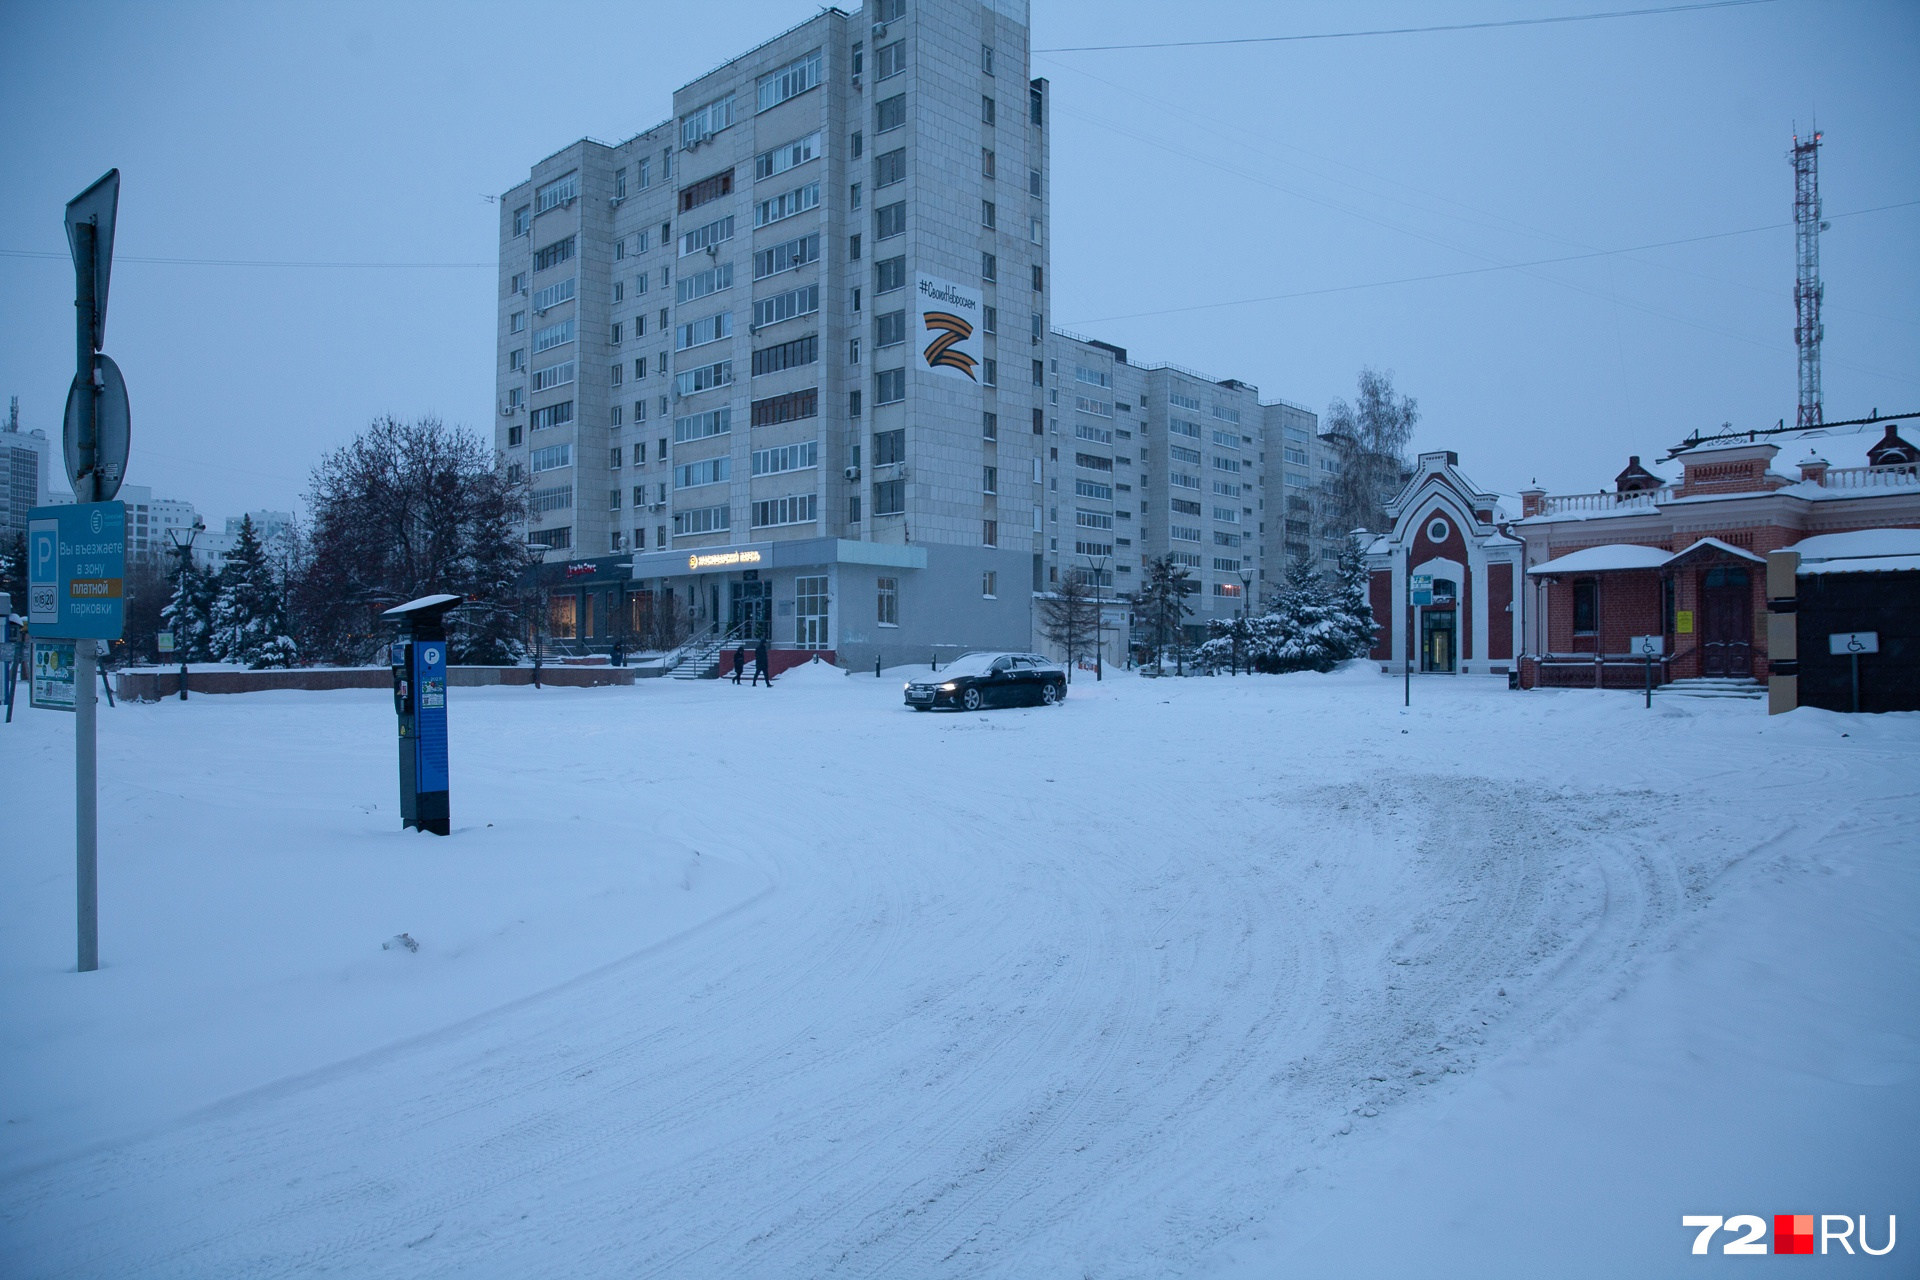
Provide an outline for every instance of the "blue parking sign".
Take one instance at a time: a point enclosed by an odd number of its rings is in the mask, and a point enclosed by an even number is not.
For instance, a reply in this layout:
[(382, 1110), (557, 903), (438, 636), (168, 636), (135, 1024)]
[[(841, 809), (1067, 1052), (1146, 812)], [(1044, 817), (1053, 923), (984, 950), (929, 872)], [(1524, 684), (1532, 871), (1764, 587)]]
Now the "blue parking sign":
[(126, 525), (125, 508), (119, 501), (32, 508), (28, 514), (28, 621), (35, 635), (65, 639), (118, 640), (123, 634)]

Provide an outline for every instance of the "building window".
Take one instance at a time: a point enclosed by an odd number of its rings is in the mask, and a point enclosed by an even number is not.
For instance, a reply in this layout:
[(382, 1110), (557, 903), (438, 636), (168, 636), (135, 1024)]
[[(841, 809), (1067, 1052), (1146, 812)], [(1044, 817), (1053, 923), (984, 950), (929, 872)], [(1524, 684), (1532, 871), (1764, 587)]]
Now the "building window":
[(750, 411), (751, 426), (758, 427), (776, 425), (788, 422), (808, 419), (818, 416), (819, 393), (817, 388), (811, 388), (751, 402)]
[(997, 256), (991, 253), (983, 252), (981, 260), (981, 273), (984, 281), (993, 282), (997, 280)]
[(729, 170), (707, 177), (682, 189), (679, 195), (679, 212), (684, 213), (731, 194), (733, 190), (733, 170)]
[(905, 120), (905, 94), (899, 94), (875, 104), (875, 134), (881, 134), (902, 126)]
[(673, 515), (673, 533), (678, 536), (724, 531), (730, 528), (730, 510), (728, 506), (720, 505), (683, 511), (676, 511)]
[(890, 480), (877, 482), (873, 486), (873, 514), (878, 517), (904, 514), (904, 480)]
[(982, 174), (988, 181), (996, 178), (996, 156), (994, 150), (987, 148), (982, 148)]
[(989, 387), (997, 387), (997, 359), (989, 357), (982, 360), (982, 385)]
[(786, 66), (759, 81), (757, 89), (758, 110), (765, 111), (817, 86), (820, 82), (822, 64), (821, 51), (816, 49), (802, 56)]
[(990, 547), (997, 547), (997, 520), (983, 520), (982, 524), (983, 536), (983, 546)]
[(1041, 293), (1044, 289), (1044, 268), (1038, 264), (1032, 266), (1032, 290)]
[(862, 392), (858, 390), (849, 391), (848, 416), (853, 419), (859, 419), (862, 415)]
[[(676, 442), (683, 443), (731, 432), (731, 406), (724, 406), (708, 412), (678, 417), (674, 421), (674, 438)], [(664, 439), (660, 452), (662, 461), (665, 456)]]
[[(754, 277), (756, 281), (810, 264), (819, 259), (819, 233), (812, 233), (780, 243), (754, 254)], [(728, 284), (731, 284), (731, 271), (728, 263)]]
[(570, 384), (575, 380), (576, 362), (570, 360), (558, 364), (535, 370), (531, 379), (532, 390), (536, 393), (558, 386)]
[(676, 331), (676, 350), (682, 351), (731, 337), (733, 332), (731, 312), (722, 312), (677, 326)]
[(1032, 243), (1038, 244), (1042, 243), (1042, 225), (1040, 219), (1033, 216), (1030, 220), (1030, 239)]
[(757, 476), (778, 474), (818, 467), (818, 440), (757, 450), (751, 454), (751, 474)]
[(995, 100), (990, 96), (982, 96), (982, 121), (990, 127), (996, 124), (996, 109)]
[(874, 52), (875, 58), (875, 80), (879, 81), (887, 79), (906, 70), (905, 40), (897, 40), (889, 44), (877, 47)]
[(983, 306), (983, 312), (982, 329), (985, 334), (997, 334), (997, 308), (993, 306)]
[(854, 131), (850, 138), (850, 149), (851, 157), (855, 159), (861, 158), (863, 154), (864, 136), (862, 131)]
[(509, 352), (509, 370), (514, 372), (523, 371), (526, 366), (526, 348), (517, 348)]
[(544, 288), (533, 295), (532, 305), (536, 312), (543, 312), (575, 298), (576, 278), (570, 277)]
[[(733, 239), (734, 233), (734, 217), (728, 215), (684, 233), (680, 238), (679, 256), (685, 257)], [(663, 267), (662, 284), (666, 284), (666, 273)]]
[(906, 152), (903, 147), (878, 156), (874, 163), (874, 184), (877, 190), (902, 182), (907, 174)]
[(875, 348), (880, 349), (904, 343), (906, 339), (906, 326), (904, 309), (877, 316), (875, 324)]
[(811, 284), (754, 302), (754, 324), (756, 329), (797, 317), (816, 313), (819, 309), (819, 284)]
[(876, 295), (883, 294), (903, 288), (905, 284), (905, 262), (904, 255), (876, 262), (876, 278), (875, 291)]
[(523, 272), (513, 274), (510, 278), (510, 293), (521, 295), (526, 295), (528, 288), (528, 273)]
[(535, 273), (546, 270), (572, 259), (575, 255), (577, 238), (572, 235), (538, 250), (534, 255), (533, 262)]
[(819, 337), (816, 333), (771, 347), (757, 350), (752, 355), (752, 375), (759, 376), (815, 363), (818, 358)]
[(1043, 361), (1035, 359), (1031, 361), (1032, 379), (1032, 384), (1036, 386), (1043, 386), (1045, 373)]
[(727, 455), (674, 467), (674, 486), (676, 490), (703, 486), (727, 481), (730, 477), (731, 458)]
[(536, 475), (546, 471), (566, 468), (572, 465), (572, 444), (560, 444), (534, 450), (531, 454), (531, 472)]
[(848, 356), (848, 364), (857, 365), (860, 361), (860, 338), (856, 336), (849, 339)]
[(518, 447), (522, 442), (523, 428), (517, 425), (508, 427), (507, 442), (509, 447)]
[(521, 206), (514, 211), (512, 218), (512, 234), (516, 237), (526, 235), (530, 232), (531, 218), (531, 206)]
[(906, 458), (904, 444), (905, 428), (876, 433), (873, 438), (873, 463), (876, 467), (904, 462)]
[(1032, 197), (1039, 198), (1042, 194), (1042, 175), (1039, 169), (1030, 169), (1029, 176), (1029, 192)]
[(817, 519), (817, 494), (808, 493), (772, 499), (756, 501), (752, 504), (752, 527), (772, 527), (796, 524), (814, 523)]
[(906, 219), (905, 202), (901, 201), (876, 209), (876, 240), (884, 240), (904, 233)]
[(828, 621), (829, 611), (828, 578), (823, 575), (798, 577), (795, 581), (796, 644), (803, 648), (825, 648), (828, 643)]
[(861, 183), (856, 182), (849, 185), (849, 210), (858, 211), (862, 206), (863, 191)]
[(983, 439), (991, 441), (997, 440), (997, 414), (990, 412), (983, 412)]
[(568, 203), (578, 197), (578, 179), (577, 170), (540, 186), (536, 190), (536, 203), (538, 212), (544, 212), (554, 207)]
[(982, 201), (981, 210), (981, 226), (992, 230), (996, 225), (997, 210), (995, 204), (990, 201)]
[(817, 131), (807, 136), (762, 153), (755, 157), (755, 179), (766, 179), (808, 162), (821, 154), (822, 133)]
[(1573, 631), (1577, 635), (1597, 633), (1597, 606), (1598, 582), (1590, 579), (1577, 581), (1573, 585)]
[(818, 207), (820, 200), (820, 181), (815, 181), (768, 199), (758, 202), (755, 207), (755, 227), (763, 227)]
[(905, 401), (906, 370), (902, 368), (882, 371), (876, 374), (876, 404), (883, 405)]
[(877, 610), (876, 619), (879, 625), (892, 627), (899, 625), (898, 579), (891, 577), (880, 577), (876, 579), (877, 599)]
[(997, 466), (983, 466), (983, 493), (991, 495), (997, 493)]
[[(734, 271), (733, 262), (725, 262), (703, 271), (682, 276), (676, 285), (676, 301), (683, 304), (732, 288)], [(636, 321), (635, 337), (643, 336), (644, 331), (640, 322)]]
[(860, 260), (862, 252), (862, 235), (854, 234), (849, 237), (848, 243), (849, 251), (849, 260)]
[(1040, 90), (1036, 88), (1031, 88), (1029, 106), (1031, 123), (1039, 127), (1042, 123), (1042, 95)]

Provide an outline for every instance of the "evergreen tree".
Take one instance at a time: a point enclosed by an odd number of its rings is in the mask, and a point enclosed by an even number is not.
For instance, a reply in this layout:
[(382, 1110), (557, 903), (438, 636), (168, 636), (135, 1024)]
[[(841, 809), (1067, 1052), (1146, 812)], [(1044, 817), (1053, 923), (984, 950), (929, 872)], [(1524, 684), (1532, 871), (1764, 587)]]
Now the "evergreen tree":
[(209, 646), (215, 660), (245, 664), (252, 669), (292, 666), (297, 658), (297, 649), (290, 636), (282, 592), (248, 515), (242, 521), (237, 544), (227, 555), (209, 614), (210, 633)]
[(1341, 611), (1341, 623), (1345, 640), (1344, 646), (1347, 658), (1362, 658), (1370, 654), (1376, 641), (1377, 621), (1372, 612), (1370, 600), (1370, 573), (1362, 556), (1362, 547), (1359, 539), (1350, 537), (1342, 549), (1338, 565), (1336, 595)]
[(200, 662), (213, 660), (210, 647), (211, 625), (210, 617), (216, 589), (214, 576), (203, 572), (189, 560), (183, 572), (176, 570), (172, 595), (162, 612), (163, 621), (174, 636), (176, 649), (170, 658), (177, 661)]
[(1190, 570), (1176, 562), (1170, 554), (1146, 561), (1144, 565), (1144, 583), (1134, 596), (1134, 608), (1142, 618), (1152, 639), (1156, 661), (1160, 660), (1170, 644), (1176, 646), (1176, 653), (1181, 652), (1181, 624), (1194, 611), (1185, 600), (1196, 589)]

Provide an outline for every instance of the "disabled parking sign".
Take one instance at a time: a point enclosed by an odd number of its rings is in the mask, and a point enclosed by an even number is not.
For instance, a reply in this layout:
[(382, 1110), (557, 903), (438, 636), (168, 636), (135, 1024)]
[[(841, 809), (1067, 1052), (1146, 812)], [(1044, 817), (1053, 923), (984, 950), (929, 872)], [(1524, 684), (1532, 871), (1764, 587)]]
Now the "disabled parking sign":
[(69, 639), (118, 640), (123, 634), (126, 521), (124, 505), (117, 501), (33, 508), (29, 513), (27, 536), (29, 625), (36, 635)]

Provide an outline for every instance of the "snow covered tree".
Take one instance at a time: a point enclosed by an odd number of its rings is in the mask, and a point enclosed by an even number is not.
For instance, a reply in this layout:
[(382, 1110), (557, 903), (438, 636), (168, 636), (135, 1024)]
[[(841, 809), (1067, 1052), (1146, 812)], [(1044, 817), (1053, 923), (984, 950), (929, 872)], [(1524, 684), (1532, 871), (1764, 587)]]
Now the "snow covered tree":
[(1369, 656), (1376, 641), (1377, 621), (1372, 612), (1370, 600), (1370, 573), (1363, 558), (1360, 539), (1350, 537), (1343, 547), (1338, 564), (1335, 592), (1344, 638), (1345, 657), (1350, 659)]
[(13, 611), (24, 616), (28, 610), (27, 583), (28, 570), (25, 533), (23, 528), (9, 535), (0, 533), (0, 592), (11, 597)]
[(189, 561), (183, 573), (177, 569), (173, 576), (174, 588), (168, 603), (161, 612), (167, 629), (173, 633), (176, 647), (171, 660), (201, 662), (213, 660), (210, 644), (211, 630), (211, 613), (217, 588), (215, 577), (200, 570)]
[(1043, 637), (1063, 650), (1070, 679), (1075, 662), (1092, 651), (1098, 642), (1099, 606), (1094, 587), (1078, 575), (1070, 572), (1054, 591), (1038, 600), (1040, 630)]
[(1409, 466), (1406, 455), (1419, 414), (1416, 399), (1396, 395), (1390, 370), (1384, 373), (1364, 366), (1359, 376), (1355, 403), (1336, 398), (1329, 406), (1324, 434), (1332, 439), (1341, 452), (1340, 470), (1334, 488), (1333, 518), (1340, 522), (1343, 532), (1359, 528), (1381, 531), (1389, 527), (1384, 508), (1404, 482)]
[(243, 517), (235, 546), (226, 555), (208, 617), (210, 631), (208, 645), (215, 660), (243, 664), (252, 669), (292, 666), (298, 658), (297, 649), (290, 635), (285, 605), (278, 582), (249, 515)]
[(1176, 654), (1183, 653), (1181, 623), (1194, 612), (1185, 599), (1197, 588), (1189, 569), (1175, 561), (1170, 554), (1144, 562), (1144, 582), (1133, 598), (1134, 608), (1143, 620), (1150, 636), (1156, 662), (1161, 659), (1170, 645), (1176, 646)]

